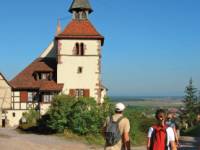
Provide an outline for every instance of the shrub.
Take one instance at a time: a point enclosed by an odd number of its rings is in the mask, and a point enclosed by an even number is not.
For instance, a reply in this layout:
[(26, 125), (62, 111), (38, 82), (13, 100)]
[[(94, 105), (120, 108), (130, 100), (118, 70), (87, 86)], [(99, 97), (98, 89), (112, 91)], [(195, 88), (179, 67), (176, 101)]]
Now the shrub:
[(33, 109), (31, 109), (27, 112), (23, 113), (23, 117), (26, 119), (26, 123), (20, 123), (20, 128), (22, 129), (26, 129), (37, 126), (37, 119), (38, 121), (40, 114), (39, 116), (39, 112)]
[(130, 123), (130, 133), (131, 143), (135, 145), (139, 145), (147, 143), (146, 142), (146, 140), (147, 132), (150, 126), (152, 126), (153, 123), (154, 125), (154, 118), (148, 118), (143, 114), (145, 113), (143, 112), (148, 111), (148, 109), (145, 109), (145, 111), (144, 110), (140, 108), (140, 109), (133, 107), (127, 107), (127, 109), (125, 111), (124, 115), (129, 119)]
[(196, 137), (200, 137), (200, 124), (199, 124), (195, 126), (191, 128), (190, 128), (182, 133), (184, 136), (189, 136)]
[(77, 102), (76, 101), (72, 107), (72, 110), (68, 117), (69, 118), (69, 122), (68, 127), (75, 133), (82, 135), (94, 134), (98, 134), (102, 126), (103, 118), (104, 120), (104, 115), (102, 112), (101, 106), (98, 106), (93, 98), (80, 98)]
[(73, 104), (75, 100), (73, 97), (71, 97), (64, 95), (58, 95), (60, 96), (55, 96), (53, 99), (52, 105), (51, 105), (50, 109), (47, 114), (48, 116), (48, 118), (45, 118), (47, 122), (47, 126), (56, 132), (63, 132), (67, 125), (68, 121), (67, 117), (68, 115), (71, 111), (71, 107)]
[[(56, 132), (63, 133), (64, 129), (68, 129), (79, 135), (87, 135), (92, 134), (96, 135), (100, 133), (103, 123), (110, 112), (111, 114), (112, 112), (112, 106), (108, 100), (102, 105), (98, 105), (94, 99), (92, 98), (85, 98), (83, 97), (79, 98), (71, 97), (64, 95), (61, 95), (54, 97), (54, 99), (50, 108), (50, 109), (47, 114), (49, 118), (47, 118), (47, 126), (51, 129)], [(44, 121), (40, 121), (44, 123), (45, 125)]]
[(40, 134), (51, 134), (57, 132), (55, 130), (49, 127), (47, 123), (50, 119), (50, 115), (48, 114), (46, 114), (42, 116), (41, 117), (38, 121), (38, 122), (37, 126), (38, 124), (36, 131), (34, 129), (34, 132), (36, 132)]

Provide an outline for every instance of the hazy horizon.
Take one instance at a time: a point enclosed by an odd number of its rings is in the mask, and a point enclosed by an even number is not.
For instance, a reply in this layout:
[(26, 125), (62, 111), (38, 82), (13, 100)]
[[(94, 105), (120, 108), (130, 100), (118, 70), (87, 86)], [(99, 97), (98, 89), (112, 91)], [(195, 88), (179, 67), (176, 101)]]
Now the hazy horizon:
[[(102, 35), (105, 36), (105, 43), (102, 49), (102, 77), (103, 83), (109, 90), (109, 95), (124, 95), (128, 96), (135, 95), (151, 96), (172, 95), (184, 95), (185, 88), (188, 84), (191, 77), (193, 78), (194, 86), (200, 90), (200, 41), (199, 43), (200, 35), (200, 0), (195, 0), (191, 1), (185, 0), (162, 1), (156, 0), (139, 0), (141, 1), (129, 0), (118, 1), (114, 0), (89, 0), (94, 11), (89, 17), (91, 22)], [(2, 1), (0, 7), (0, 18), (2, 18), (0, 26), (1, 55), (0, 71), (10, 80), (21, 71), (42, 53), (43, 49), (47, 48), (48, 44), (54, 39), (58, 18), (61, 18), (62, 29), (68, 24), (72, 17), (68, 10), (72, 0), (49, 1), (45, 0), (26, 1), (28, 0), (12, 1)]]

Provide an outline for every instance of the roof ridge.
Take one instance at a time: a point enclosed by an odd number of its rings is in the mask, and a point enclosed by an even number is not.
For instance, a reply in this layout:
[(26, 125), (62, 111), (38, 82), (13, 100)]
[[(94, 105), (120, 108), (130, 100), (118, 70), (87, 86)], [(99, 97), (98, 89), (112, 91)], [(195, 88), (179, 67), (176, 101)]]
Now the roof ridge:
[(37, 60), (40, 58), (37, 58), (35, 59), (27, 66), (21, 71), (12, 79), (9, 81), (12, 82), (21, 74), (29, 67)]

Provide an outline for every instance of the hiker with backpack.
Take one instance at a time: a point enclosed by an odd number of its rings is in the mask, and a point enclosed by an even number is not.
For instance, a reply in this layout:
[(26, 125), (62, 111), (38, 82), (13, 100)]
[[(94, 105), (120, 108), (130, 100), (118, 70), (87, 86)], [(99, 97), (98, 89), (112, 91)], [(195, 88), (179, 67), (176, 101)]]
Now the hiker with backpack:
[(156, 115), (155, 115), (157, 122), (158, 123), (149, 128), (148, 135), (148, 137), (147, 150), (177, 150), (175, 142), (175, 137), (174, 132), (172, 128), (166, 125), (166, 114), (164, 110), (162, 109), (160, 109), (156, 111)]
[(103, 130), (104, 134), (104, 137), (106, 142), (105, 146), (105, 150), (130, 150), (130, 140), (129, 136), (130, 126), (129, 120), (125, 117), (123, 116), (123, 112), (125, 108), (125, 105), (122, 103), (117, 103), (115, 106), (115, 114), (111, 116), (108, 117), (105, 122)]
[(179, 136), (177, 130), (178, 132), (178, 126), (174, 119), (173, 114), (170, 112), (167, 113), (166, 125), (172, 128), (174, 132), (175, 138), (175, 142), (178, 148), (180, 146), (179, 141)]

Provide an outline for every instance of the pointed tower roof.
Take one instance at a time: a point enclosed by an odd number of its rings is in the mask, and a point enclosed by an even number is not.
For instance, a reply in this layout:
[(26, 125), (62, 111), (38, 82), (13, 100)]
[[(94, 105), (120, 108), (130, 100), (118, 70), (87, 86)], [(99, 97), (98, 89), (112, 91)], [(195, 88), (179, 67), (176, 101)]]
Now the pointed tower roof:
[(99, 33), (91, 23), (89, 20), (72, 20), (66, 27), (63, 32), (56, 36), (56, 39), (98, 39), (102, 41), (102, 46), (104, 42), (104, 37)]
[(90, 14), (92, 11), (93, 11), (90, 4), (88, 0), (73, 0), (73, 1), (69, 10), (69, 12), (73, 13), (71, 12), (74, 10), (88, 10)]
[(61, 24), (60, 23), (60, 19), (58, 19), (58, 21), (56, 31), (56, 36), (60, 34), (62, 31)]

